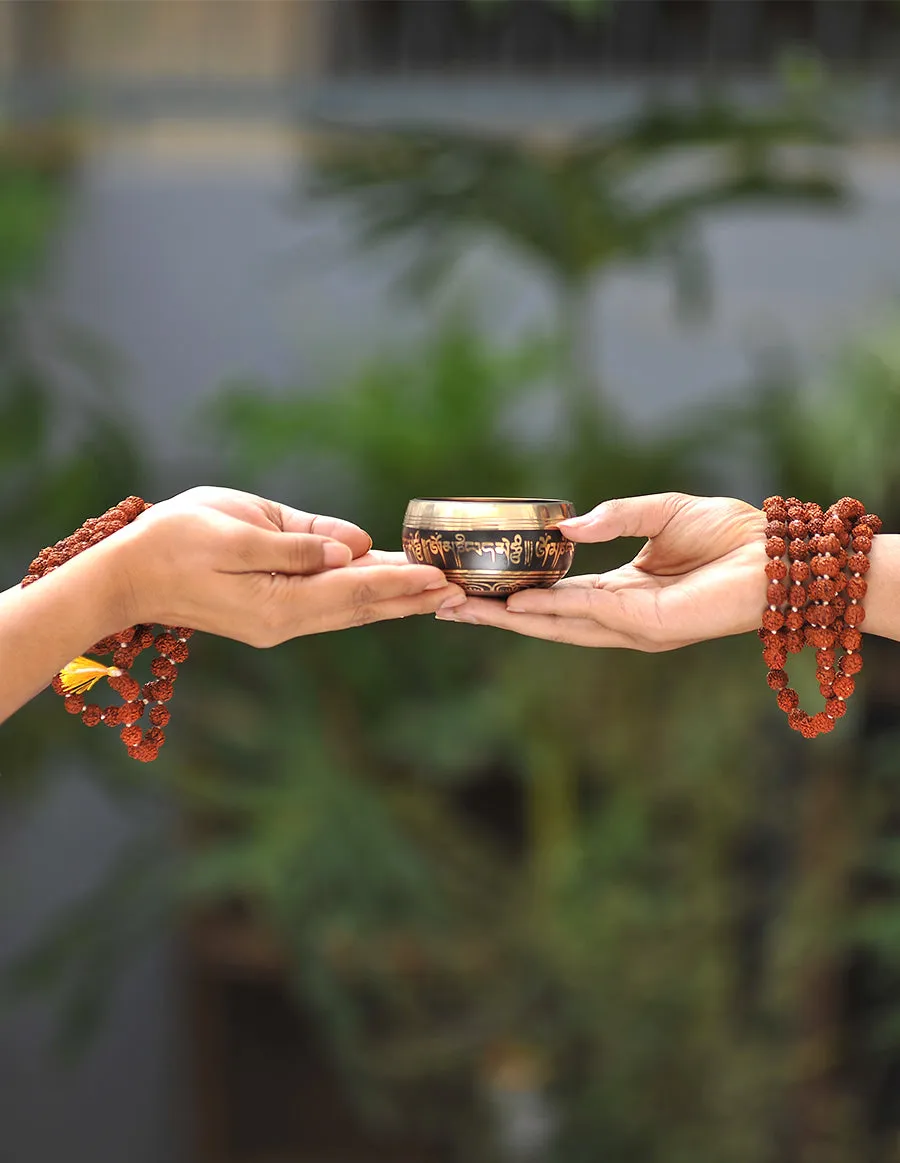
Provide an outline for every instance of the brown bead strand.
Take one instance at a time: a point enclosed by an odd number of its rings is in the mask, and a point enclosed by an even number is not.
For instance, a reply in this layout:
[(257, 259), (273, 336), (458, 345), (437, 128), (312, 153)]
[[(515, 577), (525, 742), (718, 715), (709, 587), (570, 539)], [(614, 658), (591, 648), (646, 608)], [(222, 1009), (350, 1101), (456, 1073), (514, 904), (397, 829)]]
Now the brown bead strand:
[[(65, 708), (71, 714), (79, 714), (87, 726), (121, 727), (120, 736), (131, 758), (144, 762), (155, 760), (165, 740), (163, 729), (171, 716), (165, 704), (172, 697), (179, 664), (187, 660), (189, 651), (186, 642), (195, 631), (185, 627), (164, 627), (162, 633), (156, 635), (152, 625), (136, 625), (101, 640), (90, 649), (90, 655), (113, 655), (112, 665), (124, 673), (106, 677), (107, 684), (121, 697), (122, 703), (102, 708), (96, 703), (85, 703), (84, 693), (67, 693), (60, 674), (53, 679), (51, 687), (63, 697)], [(73, 534), (41, 552), (32, 562), (22, 583), (23, 587), (34, 583), (86, 549), (123, 528), (151, 506), (138, 497), (129, 497), (98, 518), (90, 518)], [(152, 680), (142, 685), (129, 673), (139, 655), (153, 645), (158, 655), (151, 664)], [(149, 728), (143, 730), (138, 724), (148, 707)]]
[[(855, 687), (854, 677), (862, 668), (860, 625), (865, 617), (861, 603), (867, 588), (863, 575), (868, 571), (873, 537), (881, 530), (881, 521), (854, 498), (841, 498), (825, 514), (817, 504), (792, 498), (770, 497), (762, 505), (768, 521), (766, 528), (767, 579), (767, 604), (759, 634), (764, 643), (763, 653), (769, 686), (777, 692), (778, 705), (788, 716), (789, 725), (808, 739), (833, 729)], [(817, 650), (816, 676), (825, 704), (824, 710), (811, 715), (799, 708), (799, 696), (789, 685), (785, 665), (788, 653), (799, 653), (806, 644)], [(838, 660), (838, 648), (845, 652)], [(783, 584), (790, 577), (790, 588)]]

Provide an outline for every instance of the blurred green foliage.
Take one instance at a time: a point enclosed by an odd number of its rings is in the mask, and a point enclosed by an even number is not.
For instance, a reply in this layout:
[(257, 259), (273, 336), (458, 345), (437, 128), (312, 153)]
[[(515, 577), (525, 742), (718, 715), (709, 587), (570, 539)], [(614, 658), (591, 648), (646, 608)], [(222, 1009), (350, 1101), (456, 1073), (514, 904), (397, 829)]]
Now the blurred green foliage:
[(542, 276), (555, 298), (560, 349), (566, 364), (557, 386), (575, 428), (589, 421), (598, 385), (593, 370), (597, 325), (590, 298), (601, 276), (623, 263), (664, 263), (673, 273), (677, 304), (687, 313), (704, 311), (711, 291), (700, 231), (701, 215), (743, 204), (840, 205), (848, 193), (827, 149), (837, 138), (828, 121), (805, 104), (752, 112), (712, 96), (681, 107), (651, 103), (642, 113), (592, 130), (522, 135), (398, 127), (381, 131), (333, 126), (320, 143), (318, 163), (303, 193), (330, 200), (342, 197), (350, 206), (361, 243), (371, 245), (408, 237), (414, 242), (405, 282), (418, 293), (428, 292), (481, 238), (494, 239)]
[[(895, 1163), (898, 1120), (892, 1097), (900, 1053), (900, 924), (891, 694), (869, 688), (859, 715), (813, 749), (797, 745), (772, 707), (754, 638), (710, 643), (667, 657), (593, 652), (421, 619), (299, 641), (262, 653), (217, 638), (199, 641), (184, 672), (166, 756), (145, 775), (167, 787), (194, 828), (182, 854), (127, 852), (102, 886), (16, 968), (16, 985), (58, 990), (70, 1033), (81, 1034), (101, 1009), (123, 954), (169, 910), (221, 911), (276, 935), (299, 1004), (320, 1024), (345, 1080), (376, 1128), (403, 1125), (448, 1161), (504, 1159), (496, 1100), (511, 1094), (546, 1102), (554, 1129), (541, 1163), (796, 1163)], [(827, 500), (846, 490), (892, 511), (900, 355), (894, 322), (848, 351), (836, 382), (808, 395), (774, 372), (745, 399), (686, 431), (634, 432), (580, 367), (578, 396), (565, 393), (570, 335), (530, 338), (498, 351), (465, 318), (446, 320), (413, 349), (376, 353), (353, 379), (312, 394), (248, 383), (224, 390), (204, 425), (229, 484), (265, 492), (275, 480), (284, 499), (355, 518), (386, 548), (397, 544), (404, 505), (414, 494), (563, 494), (584, 507), (604, 497), (676, 488), (703, 491), (729, 487), (722, 465), (751, 464), (768, 488)], [(333, 190), (362, 187), (361, 216), (385, 234), (428, 226), (430, 243), (469, 227), (494, 230), (535, 256), (555, 284), (580, 286), (615, 260), (639, 257), (694, 225), (695, 212), (767, 169), (771, 136), (727, 139), (750, 170), (655, 212), (626, 198), (627, 180), (670, 146), (660, 122), (645, 121), (613, 167), (599, 166), (597, 141), (543, 154), (504, 143), (397, 139), (388, 199), (347, 169), (325, 171)], [(29, 533), (27, 499), (51, 472), (47, 516), (67, 530), (103, 504), (85, 484), (84, 441), (60, 447), (40, 417), (63, 405), (52, 387), (35, 418), (30, 394), (4, 375), (0, 397), (21, 436), (1, 449), (12, 530)], [(634, 545), (578, 548), (577, 571), (600, 570), (631, 555)], [(110, 465), (97, 490), (130, 491)], [(98, 745), (59, 716), (75, 747)], [(435, 187), (443, 159), (457, 185)], [(26, 735), (25, 713), (3, 729)], [(864, 397), (866, 424), (849, 403)], [(837, 191), (817, 180), (806, 194)]]
[[(52, 135), (32, 138), (0, 137), (0, 531), (0, 563), (4, 572), (3, 589), (21, 580), (39, 549), (69, 534), (90, 514), (98, 513), (147, 483), (148, 476), (128, 425), (120, 390), (123, 369), (101, 340), (33, 308), (31, 297), (41, 295), (40, 275), (64, 213), (77, 159), (69, 138)], [(48, 757), (70, 734), (56, 716), (47, 714), (47, 694), (0, 728), (5, 787), (22, 786), (44, 769)]]

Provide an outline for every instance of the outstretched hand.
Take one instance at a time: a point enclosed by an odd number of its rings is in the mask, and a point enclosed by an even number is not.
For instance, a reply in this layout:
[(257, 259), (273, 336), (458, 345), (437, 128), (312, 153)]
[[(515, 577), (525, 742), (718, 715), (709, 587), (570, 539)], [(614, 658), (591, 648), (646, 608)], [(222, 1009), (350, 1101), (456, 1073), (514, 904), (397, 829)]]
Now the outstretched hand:
[(529, 636), (585, 646), (630, 648), (651, 652), (669, 650), (707, 639), (742, 633), (757, 627), (765, 602), (764, 513), (737, 499), (694, 497), (676, 492), (606, 501), (586, 515), (559, 523), (560, 531), (573, 542), (604, 542), (623, 537), (642, 537), (648, 539), (630, 563), (604, 574), (571, 577), (548, 590), (529, 589), (510, 596), (505, 604), (493, 599), (471, 598), (455, 608), (437, 611), (440, 619), (495, 626)]
[(265, 648), (290, 638), (416, 614), (433, 613), (450, 600), (462, 601), (462, 592), (433, 567), (407, 564), (402, 555), (371, 552), (371, 538), (356, 525), (337, 518), (306, 513), (254, 495), (221, 488), (196, 488), (153, 506), (108, 543), (107, 550), (119, 552), (121, 585), (127, 599), (120, 624), (152, 623), (189, 626)]

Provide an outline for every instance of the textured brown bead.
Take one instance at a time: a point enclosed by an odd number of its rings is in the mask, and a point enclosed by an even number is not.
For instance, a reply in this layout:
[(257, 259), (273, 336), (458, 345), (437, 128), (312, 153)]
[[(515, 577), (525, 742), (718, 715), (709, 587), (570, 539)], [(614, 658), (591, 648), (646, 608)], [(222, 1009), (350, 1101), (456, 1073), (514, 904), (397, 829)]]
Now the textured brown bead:
[(763, 653), (763, 657), (764, 661), (768, 667), (777, 669), (783, 667), (787, 660), (787, 650), (781, 645), (777, 643), (772, 643), (764, 648)]
[(834, 633), (828, 629), (816, 627), (811, 627), (806, 630), (805, 637), (806, 644), (810, 645), (816, 648), (830, 648), (834, 645), (835, 639)]
[(810, 568), (808, 562), (797, 560), (791, 563), (789, 570), (790, 577), (793, 581), (802, 583), (810, 577)]
[(91, 727), (98, 725), (101, 720), (101, 708), (96, 704), (90, 704), (85, 706), (81, 715), (82, 721), (86, 726)]
[(808, 720), (808, 715), (803, 711), (797, 708), (789, 712), (788, 717), (788, 722), (790, 727), (795, 730), (800, 731), (802, 727)]
[(104, 721), (105, 725), (110, 727), (119, 725), (123, 721), (122, 717), (123, 705), (113, 705), (106, 708), (104, 712)]
[(837, 571), (838, 567), (834, 558), (823, 555), (814, 555), (810, 560), (809, 564), (812, 572), (820, 577), (832, 577)]
[(799, 696), (795, 689), (789, 688), (784, 688), (778, 692), (777, 698), (777, 702), (780, 709), (785, 712), (789, 712), (797, 708), (799, 704)]
[(852, 653), (844, 656), (840, 663), (841, 673), (849, 675), (854, 675), (860, 672), (863, 668), (863, 661), (862, 656), (858, 653)]
[(81, 714), (84, 708), (84, 700), (82, 694), (73, 693), (68, 695), (64, 699), (64, 705), (67, 712), (71, 714)]
[(771, 537), (766, 540), (765, 547), (766, 554), (771, 558), (780, 558), (785, 554), (787, 546), (784, 538), (778, 537)]
[(873, 514), (865, 514), (861, 520), (871, 529), (873, 534), (876, 535), (881, 532), (883, 526), (880, 518)]
[(839, 517), (846, 521), (854, 521), (865, 514), (865, 508), (859, 501), (854, 498), (845, 497), (840, 500), (833, 506)]
[(765, 568), (766, 577), (771, 581), (782, 581), (787, 577), (788, 571), (787, 565), (781, 560), (776, 559), (774, 560), (769, 560)]
[(143, 689), (146, 697), (153, 701), (160, 701), (165, 702), (172, 698), (174, 691), (174, 686), (172, 680), (158, 679), (145, 685)]
[(840, 517), (835, 515), (830, 515), (823, 520), (823, 533), (828, 534), (837, 535), (844, 532), (844, 524)]
[(873, 540), (871, 536), (857, 536), (852, 539), (852, 545), (854, 550), (858, 552), (869, 553), (872, 548)]
[(847, 597), (859, 601), (866, 597), (867, 589), (867, 582), (861, 578), (851, 577), (847, 582), (846, 589)]
[(827, 733), (833, 730), (835, 725), (834, 721), (823, 711), (818, 711), (812, 718), (812, 723), (818, 733)]
[(795, 518), (789, 522), (787, 528), (790, 539), (804, 539), (807, 535), (807, 525), (805, 520)]
[(819, 544), (818, 549), (820, 553), (836, 555), (840, 552), (842, 546), (838, 536), (831, 534), (823, 534), (818, 540)]
[(776, 610), (766, 609), (763, 614), (762, 621), (763, 627), (768, 630), (779, 630), (784, 624), (784, 616), (780, 611)]
[(149, 720), (154, 726), (165, 727), (170, 720), (170, 711), (164, 706), (158, 705), (153, 707), (149, 711)]
[(801, 652), (805, 644), (805, 639), (804, 632), (800, 630), (795, 631), (791, 630), (786, 632), (783, 639), (786, 647), (789, 653), (796, 654)]
[(870, 567), (870, 563), (868, 557), (860, 552), (850, 555), (846, 564), (851, 573), (863, 575), (867, 573)]
[(156, 649), (160, 655), (167, 657), (171, 655), (171, 650), (179, 645), (176, 638), (169, 634), (164, 633), (156, 636), (154, 643)]
[(842, 674), (835, 679), (833, 685), (835, 695), (843, 699), (847, 699), (851, 697), (855, 689), (855, 681), (851, 676)]
[(134, 665), (139, 652), (131, 645), (124, 648), (119, 648), (114, 651), (113, 656), (113, 665), (127, 671)]
[(785, 625), (788, 630), (800, 630), (805, 626), (806, 622), (804, 610), (790, 610), (785, 613)]
[(845, 610), (844, 619), (847, 625), (854, 627), (863, 623), (865, 619), (865, 611), (863, 607), (859, 605), (851, 605)]
[(177, 638), (186, 640), (190, 639), (195, 632), (193, 629), (185, 627), (169, 627), (170, 631), (173, 636)]
[(165, 741), (165, 735), (160, 726), (151, 726), (146, 733), (145, 740), (157, 748), (161, 747)]
[(834, 697), (834, 689), (831, 682), (819, 683), (819, 692), (823, 699), (827, 700)]
[(90, 649), (89, 654), (105, 655), (112, 652), (117, 648), (118, 642), (115, 636), (109, 636), (94, 644)]
[(810, 600), (817, 601), (830, 601), (836, 595), (836, 587), (834, 581), (817, 578), (809, 584), (807, 592)]
[(816, 662), (819, 667), (834, 667), (836, 660), (836, 651), (833, 649), (818, 649), (816, 656)]
[(177, 675), (177, 666), (168, 658), (159, 657), (152, 660), (150, 668), (152, 673), (155, 677), (166, 679), (174, 679)]
[(800, 725), (799, 729), (801, 734), (804, 738), (811, 739), (816, 737), (819, 732), (818, 728), (813, 718), (808, 716)]
[(788, 525), (783, 521), (771, 521), (766, 525), (764, 533), (766, 538), (777, 537), (786, 538), (788, 531)]
[(774, 521), (776, 520), (785, 521), (787, 518), (787, 508), (782, 498), (778, 497), (772, 497), (766, 499), (763, 503), (763, 509), (769, 519)]
[(774, 669), (769, 671), (767, 677), (767, 681), (770, 688), (777, 691), (785, 688), (788, 684), (788, 675), (783, 669)]
[(840, 719), (846, 712), (846, 706), (843, 700), (836, 698), (831, 698), (826, 701), (825, 709), (826, 713), (834, 719)]
[(840, 637), (840, 644), (847, 650), (858, 650), (862, 644), (862, 636), (861, 632), (851, 627), (842, 630)]
[(143, 733), (140, 727), (134, 724), (122, 726), (120, 733), (120, 737), (127, 746), (136, 746), (142, 741)]
[[(772, 582), (767, 588), (766, 600), (768, 604), (778, 606), (784, 605), (787, 600), (788, 594), (787, 587), (779, 582)], [(177, 644), (186, 650), (186, 644)]]
[(787, 549), (787, 554), (790, 560), (801, 560), (806, 558), (808, 552), (806, 542), (800, 539), (794, 539), (789, 542)]
[(142, 717), (145, 707), (143, 701), (132, 701), (124, 704), (121, 711), (121, 722), (127, 725), (135, 723)]
[(137, 626), (134, 642), (135, 646), (140, 650), (147, 649), (153, 645), (154, 641), (154, 635), (152, 627), (145, 625)]

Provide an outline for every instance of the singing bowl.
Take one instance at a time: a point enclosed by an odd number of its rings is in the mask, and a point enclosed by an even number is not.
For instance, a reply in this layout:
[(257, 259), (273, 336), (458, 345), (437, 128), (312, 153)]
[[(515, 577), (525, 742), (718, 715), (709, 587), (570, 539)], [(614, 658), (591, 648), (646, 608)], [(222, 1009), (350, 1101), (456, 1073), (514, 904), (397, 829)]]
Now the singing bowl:
[(565, 576), (572, 564), (575, 546), (556, 529), (557, 522), (576, 515), (573, 503), (563, 500), (528, 498), (445, 497), (412, 499), (407, 506), (402, 533), (402, 547), (409, 562), (437, 566), (470, 596), (503, 597), (526, 588), (548, 588)]

